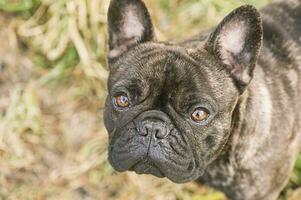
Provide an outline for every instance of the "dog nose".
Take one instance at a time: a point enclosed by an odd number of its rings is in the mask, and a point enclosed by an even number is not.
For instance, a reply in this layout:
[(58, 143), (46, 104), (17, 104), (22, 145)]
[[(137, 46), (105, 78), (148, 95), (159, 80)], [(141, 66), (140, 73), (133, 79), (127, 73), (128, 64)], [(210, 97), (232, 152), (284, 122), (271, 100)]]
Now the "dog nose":
[(148, 120), (146, 120), (141, 123), (141, 127), (139, 133), (142, 136), (152, 135), (156, 138), (159, 139), (163, 139), (167, 136), (169, 132), (167, 127), (165, 123), (164, 125), (164, 122)]
[(137, 117), (135, 121), (136, 121), (138, 126), (137, 127), (139, 131), (139, 135), (143, 136), (147, 136), (150, 135), (156, 138), (157, 139), (163, 139), (168, 136), (173, 127), (172, 121), (171, 120), (167, 114), (161, 111), (155, 110), (150, 110), (142, 113)]

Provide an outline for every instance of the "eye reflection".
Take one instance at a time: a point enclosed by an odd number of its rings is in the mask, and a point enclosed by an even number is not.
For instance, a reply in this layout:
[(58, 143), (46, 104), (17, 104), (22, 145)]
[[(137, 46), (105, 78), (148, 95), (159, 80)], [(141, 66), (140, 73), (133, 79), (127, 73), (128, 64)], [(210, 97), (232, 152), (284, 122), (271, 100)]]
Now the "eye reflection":
[(209, 113), (207, 109), (203, 108), (199, 108), (195, 109), (193, 113), (191, 115), (191, 119), (194, 121), (200, 123), (198, 122), (202, 122), (204, 121), (209, 117)]
[(119, 109), (123, 109), (128, 108), (130, 104), (129, 105), (129, 101), (128, 97), (124, 95), (122, 95), (114, 97), (113, 101), (115, 105), (115, 107), (117, 107)]

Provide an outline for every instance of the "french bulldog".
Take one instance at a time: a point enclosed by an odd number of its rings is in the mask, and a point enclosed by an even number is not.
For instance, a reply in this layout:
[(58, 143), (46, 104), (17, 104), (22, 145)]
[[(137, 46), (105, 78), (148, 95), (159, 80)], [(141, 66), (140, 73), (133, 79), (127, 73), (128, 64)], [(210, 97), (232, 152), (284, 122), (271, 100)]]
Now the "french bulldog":
[(108, 94), (104, 111), (104, 120), (109, 136), (109, 162), (116, 171), (134, 171), (139, 174), (150, 174), (160, 177), (165, 177), (176, 183), (195, 181), (207, 184), (222, 191), (232, 200), (275, 200), (286, 185), (301, 147), (301, 0), (289, 0), (270, 4), (259, 11), (251, 5), (244, 5), (234, 10), (215, 27), (196, 36), (178, 43), (157, 41), (149, 12), (142, 0), (112, 0), (108, 12), (109, 47), (108, 62), (110, 73), (108, 81)]

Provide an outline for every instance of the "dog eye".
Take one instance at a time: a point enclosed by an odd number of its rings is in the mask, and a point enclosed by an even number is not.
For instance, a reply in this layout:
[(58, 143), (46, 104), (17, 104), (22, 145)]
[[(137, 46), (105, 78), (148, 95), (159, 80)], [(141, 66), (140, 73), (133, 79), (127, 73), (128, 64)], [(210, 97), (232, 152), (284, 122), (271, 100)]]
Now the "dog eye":
[(113, 99), (115, 106), (119, 109), (125, 109), (125, 108), (129, 107), (130, 103), (129, 105), (129, 101), (128, 97), (124, 95), (122, 95), (114, 97), (114, 101)]
[(193, 113), (191, 115), (191, 119), (194, 121), (199, 123), (205, 121), (209, 116), (209, 111), (207, 109), (203, 108), (199, 108), (195, 109)]

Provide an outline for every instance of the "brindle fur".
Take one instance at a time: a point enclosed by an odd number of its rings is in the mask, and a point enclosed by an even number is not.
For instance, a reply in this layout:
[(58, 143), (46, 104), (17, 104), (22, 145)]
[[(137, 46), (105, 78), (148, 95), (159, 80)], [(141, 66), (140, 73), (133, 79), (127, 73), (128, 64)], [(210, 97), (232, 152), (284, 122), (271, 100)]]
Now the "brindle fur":
[[(244, 6), (237, 9), (227, 16), (218, 27), (178, 44), (157, 42), (154, 38), (152, 23), (145, 6), (141, 0), (112, 0), (109, 13), (110, 52), (108, 56), (110, 68), (110, 75), (108, 83), (109, 93), (105, 108), (105, 124), (109, 133), (109, 159), (113, 167), (119, 171), (132, 170), (138, 173), (148, 173), (161, 177), (166, 177), (177, 183), (196, 180), (222, 190), (231, 200), (275, 200), (287, 182), (300, 149), (301, 141), (301, 0), (282, 1), (268, 5), (258, 13), (252, 6)], [(224, 51), (222, 39), (227, 37), (227, 24), (248, 30), (244, 41), (243, 48), (237, 55)], [(159, 118), (164, 121), (168, 135), (164, 138), (159, 138), (151, 134), (140, 136), (140, 123), (145, 121), (145, 115), (151, 120)], [(207, 124), (197, 125), (189, 120), (188, 109), (201, 101), (202, 105), (209, 106), (212, 116)], [(111, 99), (121, 92), (128, 94), (133, 105), (127, 111), (119, 112), (114, 109)], [(128, 31), (124, 23), (135, 24), (137, 32)], [(243, 26), (234, 23), (244, 21)], [(156, 121), (146, 121), (151, 123)]]

